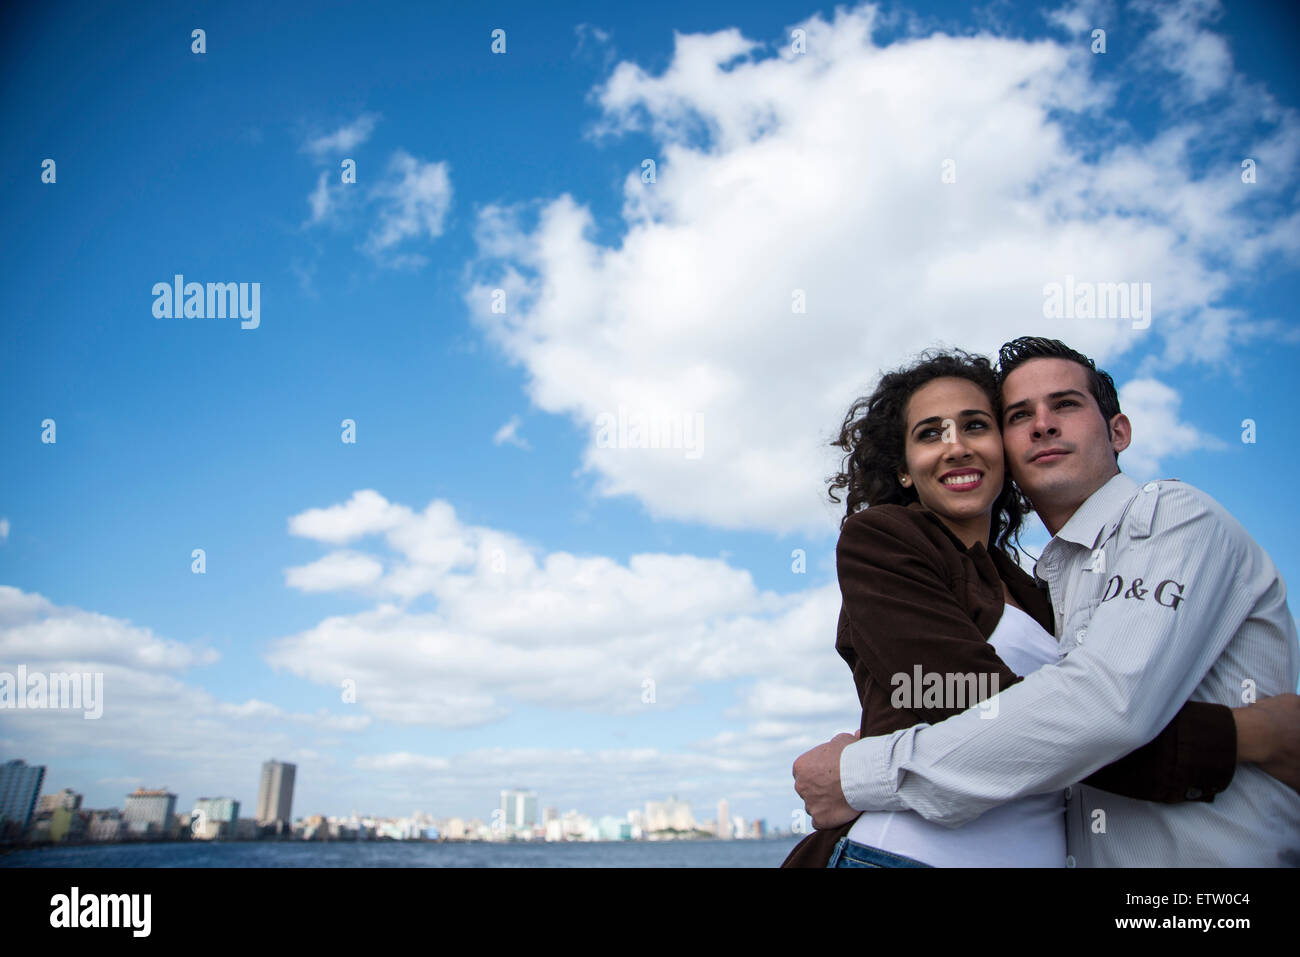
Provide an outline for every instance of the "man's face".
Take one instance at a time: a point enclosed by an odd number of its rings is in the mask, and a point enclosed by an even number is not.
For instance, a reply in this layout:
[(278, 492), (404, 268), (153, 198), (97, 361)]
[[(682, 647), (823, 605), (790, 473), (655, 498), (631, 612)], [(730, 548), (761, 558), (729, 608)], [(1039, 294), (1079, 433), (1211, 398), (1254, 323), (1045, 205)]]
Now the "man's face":
[(1009, 468), (1016, 483), (1034, 503), (1068, 500), (1082, 501), (1118, 472), (1115, 454), (1129, 445), (1128, 421), (1121, 413), (1111, 421), (1119, 428), (1109, 429), (1089, 388), (1087, 371), (1075, 361), (1053, 358), (1030, 359), (1009, 374), (1003, 384), (1003, 441)]

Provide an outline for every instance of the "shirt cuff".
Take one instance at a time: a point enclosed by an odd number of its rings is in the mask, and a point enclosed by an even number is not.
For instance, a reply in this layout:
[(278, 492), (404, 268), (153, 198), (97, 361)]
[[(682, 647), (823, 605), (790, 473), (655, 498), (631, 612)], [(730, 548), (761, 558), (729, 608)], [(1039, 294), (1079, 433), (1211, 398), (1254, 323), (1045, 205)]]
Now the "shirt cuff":
[(907, 737), (906, 746), (910, 752), (911, 736), (916, 731), (915, 727), (887, 734), (861, 739), (842, 749), (840, 760), (840, 777), (841, 789), (848, 804), (858, 811), (887, 811), (908, 809), (894, 790), (890, 772), (890, 760), (895, 748)]
[(1189, 785), (1183, 797), (1189, 801), (1213, 801), (1214, 796), (1228, 788), (1236, 771), (1236, 725), (1230, 706), (1221, 705), (1215, 708), (1194, 712), (1179, 731), (1178, 750), (1179, 767), (1187, 769), (1189, 781), (1200, 781), (1202, 786)]

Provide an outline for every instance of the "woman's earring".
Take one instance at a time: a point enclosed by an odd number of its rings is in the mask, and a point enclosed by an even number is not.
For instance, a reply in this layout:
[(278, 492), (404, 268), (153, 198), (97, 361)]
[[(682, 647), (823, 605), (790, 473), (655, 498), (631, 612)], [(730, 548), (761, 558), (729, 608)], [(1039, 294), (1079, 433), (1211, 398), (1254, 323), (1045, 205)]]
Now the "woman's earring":
[(909, 486), (910, 480), (907, 476), (900, 478), (900, 483), (905, 487)]

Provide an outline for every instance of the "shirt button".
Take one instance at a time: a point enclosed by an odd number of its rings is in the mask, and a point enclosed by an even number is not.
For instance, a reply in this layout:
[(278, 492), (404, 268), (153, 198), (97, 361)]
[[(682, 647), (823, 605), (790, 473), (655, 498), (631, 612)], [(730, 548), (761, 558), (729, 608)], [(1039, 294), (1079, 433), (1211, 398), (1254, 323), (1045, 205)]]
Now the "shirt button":
[(1193, 787), (1189, 787), (1186, 793), (1186, 798), (1189, 800), (1197, 800), (1202, 796), (1202, 792), (1199, 788)]
[(1153, 492), (1158, 489), (1158, 485), (1156, 482), (1152, 481), (1143, 486), (1143, 492)]
[(1079, 628), (1075, 634), (1075, 638), (1078, 643), (1082, 643), (1086, 637), (1087, 633), (1087, 628)]
[(1065, 790), (1065, 798), (1067, 801), (1070, 800), (1072, 793), (1072, 787), (1068, 786)]
[(1075, 857), (1071, 855), (1066, 857), (1065, 864), (1067, 868), (1074, 868), (1076, 865)]

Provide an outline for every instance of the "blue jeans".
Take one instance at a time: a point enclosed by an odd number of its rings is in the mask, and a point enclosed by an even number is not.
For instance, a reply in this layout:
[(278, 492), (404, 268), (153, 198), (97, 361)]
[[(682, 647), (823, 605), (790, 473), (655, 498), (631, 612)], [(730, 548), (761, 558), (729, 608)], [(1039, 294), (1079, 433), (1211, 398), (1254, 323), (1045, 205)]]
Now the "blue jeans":
[(844, 836), (837, 842), (827, 866), (831, 868), (927, 868), (932, 866), (913, 859), (855, 842)]

